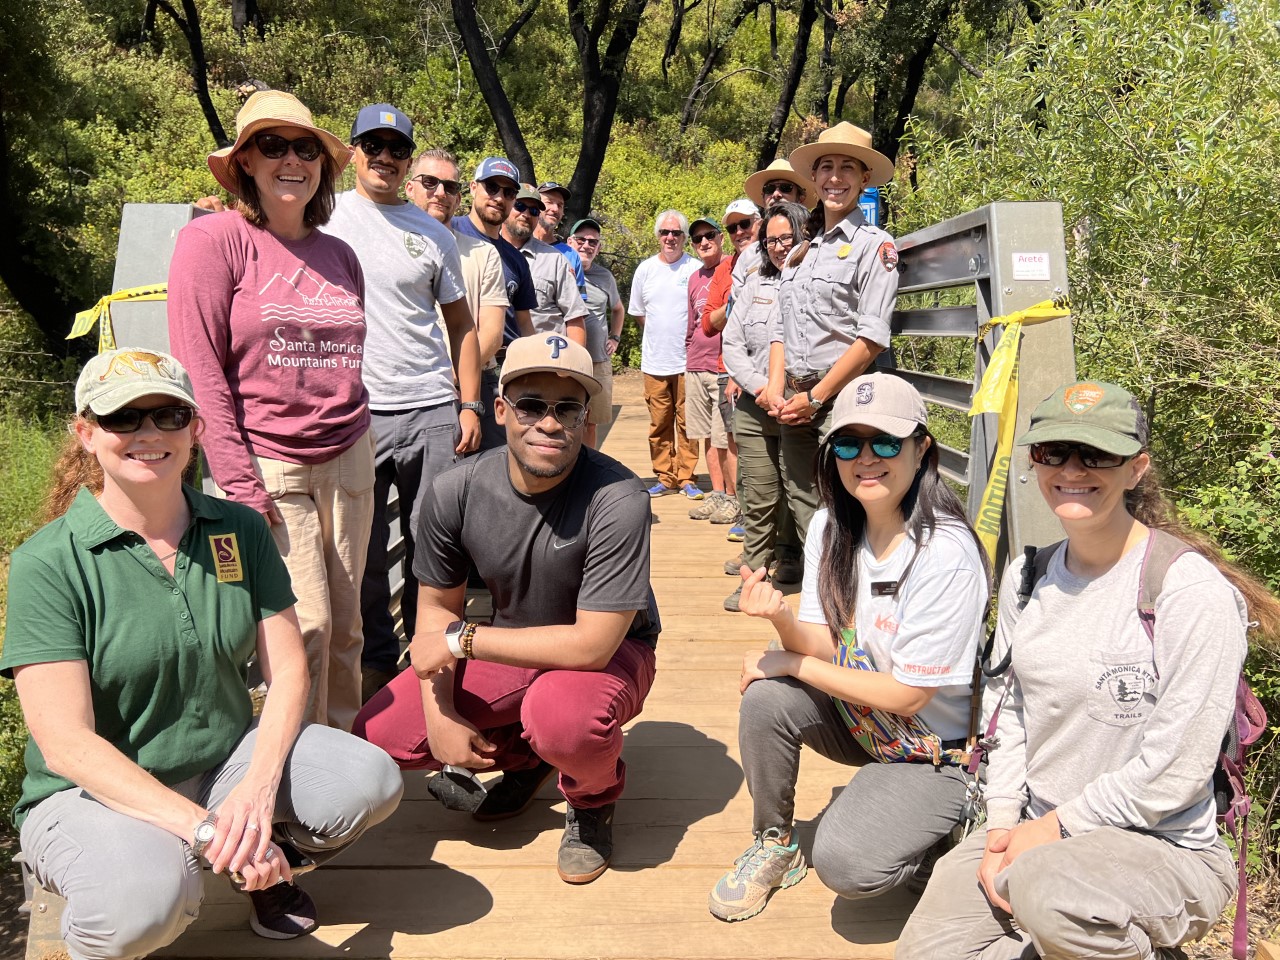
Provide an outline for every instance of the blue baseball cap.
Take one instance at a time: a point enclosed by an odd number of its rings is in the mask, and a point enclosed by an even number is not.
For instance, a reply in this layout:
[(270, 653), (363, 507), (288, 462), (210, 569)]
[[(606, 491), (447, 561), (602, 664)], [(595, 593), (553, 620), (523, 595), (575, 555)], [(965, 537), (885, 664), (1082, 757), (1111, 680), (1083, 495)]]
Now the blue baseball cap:
[(511, 180), (514, 185), (521, 186), (521, 180), (519, 172), (514, 164), (506, 158), (491, 156), (483, 159), (478, 166), (473, 179), (478, 182), (494, 177), (501, 177)]
[(351, 142), (370, 132), (378, 130), (390, 130), (400, 134), (416, 149), (413, 133), (413, 123), (404, 113), (392, 105), (383, 103), (365, 106), (358, 113), (351, 130)]

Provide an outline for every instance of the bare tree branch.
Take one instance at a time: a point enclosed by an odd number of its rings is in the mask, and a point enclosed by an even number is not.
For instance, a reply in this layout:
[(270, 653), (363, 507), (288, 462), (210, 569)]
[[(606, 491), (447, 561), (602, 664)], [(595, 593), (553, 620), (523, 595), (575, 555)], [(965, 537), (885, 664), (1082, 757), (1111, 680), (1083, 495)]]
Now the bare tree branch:
[(985, 75), (982, 70), (971, 63), (945, 39), (939, 38), (937, 42), (937, 46), (953, 57), (959, 66), (973, 77), (980, 79)]
[(494, 49), (494, 58), (498, 60), (502, 59), (505, 53), (520, 31), (530, 19), (540, 4), (541, 0), (525, 0), (525, 4), (518, 15), (499, 39)]

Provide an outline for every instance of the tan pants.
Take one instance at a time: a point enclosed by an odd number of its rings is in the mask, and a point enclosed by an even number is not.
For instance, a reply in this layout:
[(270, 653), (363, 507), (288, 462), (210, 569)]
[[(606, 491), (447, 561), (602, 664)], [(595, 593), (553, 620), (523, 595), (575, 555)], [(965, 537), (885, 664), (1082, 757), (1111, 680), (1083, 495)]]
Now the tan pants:
[(371, 430), (338, 456), (321, 464), (305, 465), (255, 456), (256, 466), (285, 523), (272, 526), (273, 536), (290, 574), (312, 682), (306, 719), (349, 731), (361, 706), (361, 656), (363, 641), (360, 594), (374, 510), (374, 438)]
[(699, 457), (698, 447), (685, 435), (685, 397), (683, 373), (666, 376), (655, 376), (645, 373), (644, 378), (644, 395), (651, 422), (649, 436), (651, 460), (658, 482), (671, 489), (678, 489), (692, 481)]

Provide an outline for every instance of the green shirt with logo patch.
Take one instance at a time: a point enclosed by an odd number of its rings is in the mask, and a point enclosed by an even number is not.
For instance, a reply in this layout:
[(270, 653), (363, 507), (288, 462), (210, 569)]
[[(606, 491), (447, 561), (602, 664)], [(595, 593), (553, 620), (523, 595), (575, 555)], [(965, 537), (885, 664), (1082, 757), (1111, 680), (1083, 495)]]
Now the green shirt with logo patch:
[[(14, 668), (37, 663), (80, 660), (88, 663), (96, 733), (168, 786), (176, 784), (223, 762), (247, 728), (253, 715), (247, 685), (247, 661), (255, 650), (258, 623), (295, 603), (289, 576), (263, 517), (252, 509), (230, 501), (214, 499), (184, 485), (192, 520), (179, 546), (172, 577), (140, 536), (115, 524), (88, 490), (82, 489), (66, 514), (38, 531), (12, 555), (5, 640), (0, 659), (0, 673), (11, 678)], [(50, 771), (34, 739), (28, 738), (25, 757), (27, 773), (13, 819), (18, 828), (33, 805), (74, 784)]]

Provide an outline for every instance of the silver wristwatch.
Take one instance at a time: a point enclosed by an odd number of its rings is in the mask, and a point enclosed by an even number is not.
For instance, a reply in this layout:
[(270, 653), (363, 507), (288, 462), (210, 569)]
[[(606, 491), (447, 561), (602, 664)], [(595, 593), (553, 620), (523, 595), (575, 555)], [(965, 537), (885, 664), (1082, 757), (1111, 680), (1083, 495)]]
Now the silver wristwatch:
[(216, 831), (217, 817), (216, 813), (211, 811), (197, 826), (194, 832), (192, 848), (197, 857), (201, 857), (209, 844), (213, 840)]

